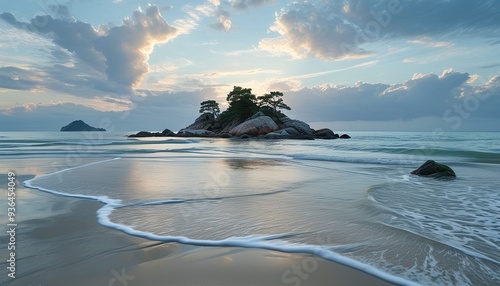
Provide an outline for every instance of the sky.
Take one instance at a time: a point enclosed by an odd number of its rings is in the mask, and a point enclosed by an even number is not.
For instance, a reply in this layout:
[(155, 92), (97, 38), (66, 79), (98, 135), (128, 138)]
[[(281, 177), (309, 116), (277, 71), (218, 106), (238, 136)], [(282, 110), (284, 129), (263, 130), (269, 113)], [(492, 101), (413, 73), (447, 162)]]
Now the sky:
[(198, 115), (200, 102), (210, 99), (218, 100), (223, 111), (227, 106), (226, 96), (236, 85), (251, 89), (258, 96), (274, 91), (281, 91), (292, 110), (285, 113), (290, 117), (308, 122), (314, 128), (328, 127), (335, 131), (500, 131), (500, 2), (496, 0), (340, 0), (292, 1), (270, 0), (198, 0), (194, 1), (162, 0), (21, 0), (1, 2), (0, 12), (0, 131), (56, 131), (74, 120), (80, 119), (93, 126), (115, 131), (160, 131), (166, 128), (178, 130), (189, 125)]

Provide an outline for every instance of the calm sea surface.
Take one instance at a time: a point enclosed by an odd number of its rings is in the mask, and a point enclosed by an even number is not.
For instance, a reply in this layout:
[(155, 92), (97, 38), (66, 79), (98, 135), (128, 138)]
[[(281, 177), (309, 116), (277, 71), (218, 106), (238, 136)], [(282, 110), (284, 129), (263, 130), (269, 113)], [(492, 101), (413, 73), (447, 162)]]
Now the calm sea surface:
[[(307, 252), (349, 265), (400, 284), (445, 285), (500, 285), (500, 133), (419, 133), (353, 132), (351, 140), (276, 141), (182, 138), (127, 139), (124, 133), (72, 133), (50, 132), (38, 133), (0, 133), (0, 159), (14, 159), (14, 166), (39, 159), (54, 159), (53, 171), (25, 182), (25, 186), (59, 195), (98, 200), (105, 204), (95, 216), (102, 224), (130, 234), (151, 239), (200, 245), (253, 247), (292, 252)], [(455, 180), (439, 180), (414, 176), (409, 173), (430, 158), (448, 165), (459, 175)], [(293, 284), (284, 278), (284, 285)]]

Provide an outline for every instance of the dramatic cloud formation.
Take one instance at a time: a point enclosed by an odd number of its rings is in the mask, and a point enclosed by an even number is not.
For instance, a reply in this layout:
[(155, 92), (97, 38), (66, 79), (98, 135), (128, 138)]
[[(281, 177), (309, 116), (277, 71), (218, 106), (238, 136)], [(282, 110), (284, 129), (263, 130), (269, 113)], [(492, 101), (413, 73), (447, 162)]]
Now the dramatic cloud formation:
[[(446, 0), (424, 0), (420, 1), (404, 0), (379, 0), (375, 1), (357, 0), (347, 0), (345, 1), (319, 1), (315, 2), (303, 1), (294, 2), (281, 10), (276, 16), (275, 24), (270, 29), (280, 35), (276, 38), (269, 38), (262, 40), (260, 44), (260, 48), (279, 54), (287, 53), (297, 58), (313, 57), (330, 60), (349, 58), (364, 57), (370, 54), (362, 45), (382, 40), (425, 36), (428, 43), (431, 36), (460, 37), (495, 37), (493, 32), (500, 28), (500, 5), (494, 0), (480, 2), (463, 0), (450, 1)], [(435, 43), (434, 47), (446, 47), (453, 43), (440, 41)]]
[[(359, 82), (351, 86), (329, 85), (298, 89), (295, 85), (292, 91), (285, 93), (285, 102), (292, 107), (293, 116), (309, 122), (344, 122), (349, 121), (382, 122), (382, 126), (396, 126), (393, 122), (421, 121), (432, 127), (426, 118), (432, 118), (450, 130), (460, 130), (469, 126), (478, 129), (477, 122), (498, 122), (498, 106), (500, 106), (500, 76), (493, 77), (484, 83), (469, 74), (446, 69), (441, 75), (431, 74), (416, 74), (410, 79), (400, 84), (388, 84)], [(57, 130), (61, 124), (79, 118), (92, 118), (97, 126), (102, 120), (117, 130), (160, 130), (167, 128), (178, 130), (190, 124), (198, 115), (198, 107), (202, 100), (218, 98), (218, 91), (215, 87), (191, 92), (163, 92), (144, 97), (133, 97), (124, 102), (116, 103), (129, 106), (125, 112), (100, 111), (80, 105), (68, 103), (30, 104), (7, 109), (0, 109), (0, 121), (9, 126), (16, 126), (17, 130)], [(293, 82), (281, 82), (271, 86), (280, 90), (286, 89), (286, 85), (294, 85)], [(490, 125), (483, 125), (488, 130), (492, 130)], [(232, 87), (226, 87), (228, 93)], [(402, 128), (405, 124), (400, 124), (398, 128)]]
[[(49, 131), (57, 131), (64, 125), (76, 119), (81, 119), (93, 126), (100, 126), (110, 131), (117, 130), (133, 131), (140, 130), (156, 130), (160, 131), (166, 128), (178, 130), (190, 124), (198, 115), (199, 103), (204, 100), (215, 97), (215, 90), (210, 88), (192, 92), (179, 92), (173, 93), (165, 92), (145, 97), (130, 97), (128, 102), (130, 109), (122, 112), (114, 111), (101, 111), (79, 104), (60, 102), (37, 104), (32, 103), (5, 109), (0, 109), (0, 123), (3, 131), (26, 131), (30, 130)], [(165, 102), (170, 102), (166, 106)]]
[[(439, 0), (344, 0), (340, 1), (214, 0), (181, 1), (171, 0), (168, 6), (147, 6), (143, 11), (130, 1), (99, 2), (98, 8), (109, 13), (94, 13), (95, 5), (87, 1), (70, 1), (70, 6), (42, 4), (34, 14), (18, 1), (10, 1), (0, 13), (0, 30), (2, 37), (0, 44), (0, 129), (12, 128), (19, 130), (57, 130), (61, 125), (77, 118), (99, 121), (104, 118), (110, 118), (118, 130), (160, 129), (165, 128), (178, 129), (186, 126), (196, 117), (200, 101), (216, 98), (225, 108), (225, 97), (234, 85), (252, 88), (257, 96), (275, 90), (285, 92), (285, 101), (292, 107), (289, 116), (311, 122), (321, 122), (358, 124), (374, 123), (375, 128), (407, 130), (410, 121), (421, 130), (437, 122), (453, 130), (464, 128), (471, 130), (499, 130), (500, 80), (499, 74), (500, 8), (497, 1)], [(168, 11), (169, 24), (159, 11)], [(79, 20), (72, 15), (71, 11), (78, 11)], [(136, 9), (130, 18), (121, 19)]]
[[(10, 13), (0, 14), (0, 18), (15, 27), (50, 38), (57, 46), (70, 53), (78, 60), (79, 68), (92, 68), (97, 76), (105, 75), (107, 79), (115, 84), (106, 88), (107, 91), (114, 90), (125, 92), (136, 88), (148, 71), (148, 63), (149, 55), (156, 44), (163, 43), (177, 36), (177, 30), (168, 24), (161, 15), (158, 7), (149, 5), (144, 12), (140, 10), (135, 11), (131, 19), (126, 18), (121, 26), (112, 27), (102, 26), (97, 30), (89, 24), (78, 21), (70, 21), (69, 11), (63, 6), (58, 9), (61, 19), (50, 16), (38, 16), (32, 19), (30, 23), (20, 22)], [(92, 77), (81, 80), (92, 84)], [(97, 79), (97, 89), (103, 82)], [(73, 73), (78, 78), (77, 73)]]
[(425, 117), (439, 117), (453, 125), (475, 113), (475, 117), (490, 118), (495, 118), (494, 106), (500, 106), (500, 77), (495, 77), (481, 85), (472, 85), (467, 82), (472, 78), (469, 74), (446, 70), (441, 75), (429, 74), (416, 74), (412, 79), (400, 84), (374, 84), (359, 82), (353, 86), (343, 86), (329, 85), (292, 92), (287, 95), (287, 101), (296, 113), (311, 121), (351, 121), (356, 120), (375, 121), (410, 120)]

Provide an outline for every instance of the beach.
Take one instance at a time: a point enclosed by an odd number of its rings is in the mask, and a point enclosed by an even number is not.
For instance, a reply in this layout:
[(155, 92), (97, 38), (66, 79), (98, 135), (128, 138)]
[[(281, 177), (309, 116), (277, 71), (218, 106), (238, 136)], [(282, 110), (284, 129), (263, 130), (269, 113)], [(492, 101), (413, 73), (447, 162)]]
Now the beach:
[[(0, 237), (2, 257), (10, 257), (11, 223), (15, 223), (15, 278), (10, 277), (9, 260), (1, 261), (2, 272), (1, 285), (494, 285), (500, 280), (499, 214), (497, 133), (451, 134), (437, 138), (430, 133), (354, 133), (351, 140), (304, 141), (300, 140), (241, 140), (184, 138), (127, 139), (123, 133), (111, 133), (90, 139), (83, 133), (62, 134), (52, 133), (4, 133), (0, 139), (2, 154), (0, 183), (7, 187), (15, 175), (15, 222), (9, 222), (7, 198), (1, 200), (3, 232)], [(411, 175), (412, 171), (429, 157), (452, 167), (458, 176), (452, 180), (439, 180)]]
[[(96, 213), (103, 205), (98, 202), (64, 197), (25, 188), (20, 186), (18, 192), (20, 204), (18, 213), (17, 254), (16, 279), (5, 276), (5, 262), (2, 263), (2, 285), (254, 285), (393, 285), (387, 282), (357, 270), (309, 254), (291, 253), (235, 247), (203, 247), (149, 240), (128, 235), (101, 225), (96, 220)], [(19, 171), (37, 168), (42, 172), (46, 172), (48, 160), (16, 160), (16, 167)], [(10, 162), (3, 161), (1, 170), (5, 171)], [(2, 234), (2, 246), (6, 238)], [(23, 168), (23, 161), (27, 164)]]

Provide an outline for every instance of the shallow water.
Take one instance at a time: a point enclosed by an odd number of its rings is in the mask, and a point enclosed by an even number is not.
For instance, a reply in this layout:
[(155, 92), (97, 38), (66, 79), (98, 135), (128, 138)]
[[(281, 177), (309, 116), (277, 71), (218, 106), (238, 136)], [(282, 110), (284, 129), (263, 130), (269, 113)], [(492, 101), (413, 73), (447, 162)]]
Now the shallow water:
[[(33, 135), (29, 138), (13, 139), (10, 133), (0, 139), (1, 156), (10, 158), (29, 156), (41, 157), (66, 156), (67, 166), (54, 166), (54, 173), (26, 182), (28, 186), (59, 194), (100, 200), (107, 204), (97, 215), (101, 223), (133, 235), (154, 239), (204, 245), (225, 245), (264, 248), (291, 252), (304, 251), (347, 264), (392, 281), (403, 284), (444, 285), (498, 285), (500, 281), (500, 184), (499, 178), (500, 138), (499, 133), (452, 133), (440, 135), (429, 133), (352, 133), (353, 139), (325, 141), (254, 141), (210, 139), (161, 139), (131, 140), (117, 134), (94, 135), (107, 137), (88, 139), (75, 134), (52, 140)], [(450, 165), (459, 176), (454, 180), (438, 180), (413, 176), (408, 174), (428, 158)], [(83, 166), (83, 159), (96, 162)]]

